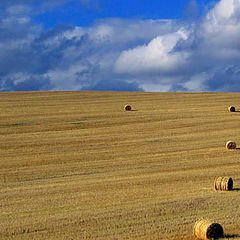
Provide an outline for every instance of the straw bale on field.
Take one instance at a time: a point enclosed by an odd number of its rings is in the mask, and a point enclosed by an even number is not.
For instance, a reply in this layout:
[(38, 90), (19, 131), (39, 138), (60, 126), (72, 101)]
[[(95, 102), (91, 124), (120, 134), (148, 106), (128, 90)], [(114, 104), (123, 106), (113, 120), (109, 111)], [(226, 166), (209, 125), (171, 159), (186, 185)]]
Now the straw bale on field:
[(235, 112), (235, 107), (234, 106), (230, 106), (229, 108), (228, 106), (228, 111), (231, 112)]
[(217, 239), (223, 237), (223, 229), (221, 225), (217, 223), (211, 222), (212, 221), (202, 219), (202, 220), (197, 221), (194, 226), (194, 235), (199, 239), (205, 240), (210, 239)]
[(233, 189), (233, 181), (231, 177), (217, 177), (215, 180), (214, 184), (214, 188), (215, 190), (228, 191)]
[(235, 149), (236, 149), (236, 143), (232, 141), (228, 141), (226, 144), (226, 149), (230, 150)]
[(125, 105), (124, 109), (126, 110), (124, 111), (131, 111), (131, 106), (129, 105)]

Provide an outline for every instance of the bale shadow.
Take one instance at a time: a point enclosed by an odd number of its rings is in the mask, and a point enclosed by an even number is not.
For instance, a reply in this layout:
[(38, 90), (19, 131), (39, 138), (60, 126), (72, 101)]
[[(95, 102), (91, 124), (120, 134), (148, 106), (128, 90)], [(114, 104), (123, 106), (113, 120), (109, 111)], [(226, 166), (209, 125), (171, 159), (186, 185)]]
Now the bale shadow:
[(133, 111), (139, 111), (135, 109), (132, 109), (134, 110), (130, 110)]
[(238, 234), (228, 234), (223, 236), (225, 237), (223, 238), (229, 239), (233, 238), (237, 238), (240, 237), (240, 235)]
[(234, 149), (239, 150), (240, 150), (240, 147), (237, 147)]
[(240, 191), (240, 188), (233, 188), (232, 191)]

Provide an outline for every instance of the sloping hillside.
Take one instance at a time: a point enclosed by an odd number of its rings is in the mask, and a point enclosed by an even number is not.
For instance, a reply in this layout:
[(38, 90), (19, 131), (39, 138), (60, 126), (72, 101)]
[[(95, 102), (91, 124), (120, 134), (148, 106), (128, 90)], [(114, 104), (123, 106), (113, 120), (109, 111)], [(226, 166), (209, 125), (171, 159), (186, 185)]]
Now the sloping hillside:
[[(240, 239), (240, 150), (227, 151), (224, 144), (229, 140), (235, 140), (240, 146), (240, 112), (227, 112), (227, 106), (233, 105), (240, 110), (240, 94), (224, 93), (152, 93), (93, 92), (32, 92), (27, 93), (0, 93), (0, 155), (0, 239), (52, 239), (56, 240), (101, 239), (140, 239), (145, 240), (154, 239), (188, 240), (192, 239), (193, 225), (198, 218), (208, 218), (216, 221), (223, 225), (227, 238)], [(216, 176), (232, 176), (235, 190), (226, 192), (217, 192), (212, 189)], [(124, 104), (132, 104), (133, 111), (123, 111)]]

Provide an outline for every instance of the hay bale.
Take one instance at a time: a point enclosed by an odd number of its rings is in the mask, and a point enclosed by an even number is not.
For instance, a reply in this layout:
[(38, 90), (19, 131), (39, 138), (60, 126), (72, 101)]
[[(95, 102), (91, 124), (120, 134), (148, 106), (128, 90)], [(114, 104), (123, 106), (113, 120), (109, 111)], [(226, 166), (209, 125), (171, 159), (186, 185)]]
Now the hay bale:
[(205, 240), (210, 239), (217, 239), (223, 237), (223, 229), (221, 225), (217, 223), (212, 222), (208, 220), (200, 220), (196, 222), (194, 226), (194, 235), (199, 239)]
[(233, 181), (231, 177), (217, 177), (215, 180), (214, 185), (214, 189), (216, 190), (225, 191), (229, 191), (233, 189)]
[(235, 112), (235, 107), (234, 106), (230, 106), (229, 108), (228, 106), (228, 111), (231, 112)]
[(125, 105), (124, 109), (126, 110), (124, 111), (131, 111), (131, 106), (129, 105)]
[(228, 141), (226, 144), (226, 148), (229, 150), (236, 149), (236, 143), (232, 141)]

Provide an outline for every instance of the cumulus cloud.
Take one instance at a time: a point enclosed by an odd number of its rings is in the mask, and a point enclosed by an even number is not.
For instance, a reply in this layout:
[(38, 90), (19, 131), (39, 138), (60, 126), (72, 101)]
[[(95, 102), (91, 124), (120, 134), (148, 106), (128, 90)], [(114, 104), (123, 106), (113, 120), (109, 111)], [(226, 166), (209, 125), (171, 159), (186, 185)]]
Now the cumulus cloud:
[(178, 52), (173, 50), (177, 43), (181, 40), (187, 40), (187, 33), (181, 29), (176, 32), (157, 37), (150, 41), (148, 45), (140, 46), (130, 50), (123, 51), (116, 62), (116, 71), (120, 73), (122, 72), (131, 74), (138, 73), (152, 73), (157, 72), (161, 73), (170, 72), (176, 69), (181, 67), (188, 55), (183, 52)]
[(236, 91), (236, 87), (239, 83), (238, 73), (235, 69), (239, 69), (240, 47), (239, 43), (240, 37), (240, 0), (221, 0), (213, 9), (209, 11), (205, 17), (196, 22), (188, 23), (184, 22), (181, 28), (176, 32), (158, 36), (146, 45), (139, 46), (123, 51), (116, 62), (115, 68), (118, 73), (135, 75), (139, 79), (140, 85), (144, 85), (147, 90), (146, 75), (148, 78), (149, 86), (157, 88), (162, 85), (170, 91)]
[[(134, 79), (123, 79), (118, 77), (113, 71), (114, 63), (122, 50), (126, 48), (147, 42), (158, 35), (159, 31), (166, 33), (170, 32), (178, 27), (170, 22), (162, 21), (153, 21), (151, 20), (141, 21), (116, 19), (109, 19), (98, 21), (92, 26), (88, 28), (70, 26), (58, 25), (52, 29), (45, 31), (39, 26), (34, 25), (29, 20), (25, 22), (20, 20), (28, 16), (25, 13), (15, 14), (21, 10), (14, 12), (8, 8), (7, 11), (10, 13), (7, 18), (1, 18), (1, 24), (2, 28), (5, 32), (0, 38), (0, 48), (1, 52), (0, 61), (0, 65), (5, 69), (0, 79), (0, 91), (19, 90), (24, 90), (23, 85), (28, 90), (78, 90), (82, 89), (89, 90), (133, 90), (138, 91), (142, 90)], [(31, 78), (34, 84), (31, 84)]]
[[(3, 6), (0, 17), (0, 91), (44, 90), (83, 90), (162, 91), (240, 91), (239, 77), (240, 71), (240, 0), (221, 0), (201, 18), (191, 17), (198, 14), (197, 2), (192, 0), (186, 11), (190, 18), (181, 20), (106, 19), (97, 21), (89, 27), (58, 25), (51, 29), (44, 30), (41, 25), (34, 24), (31, 18), (33, 0), (3, 0)], [(57, 4), (64, 4), (66, 0), (50, 1), (41, 1), (35, 0), (43, 9), (50, 8)], [(92, 0), (80, 0), (84, 4), (90, 4)]]

